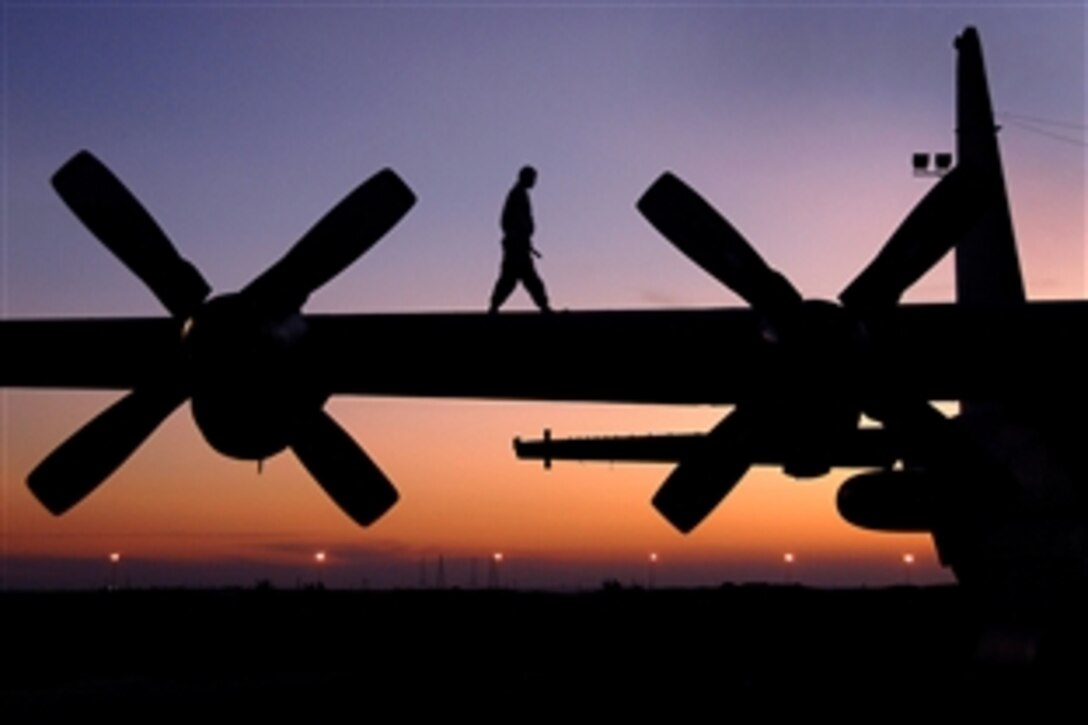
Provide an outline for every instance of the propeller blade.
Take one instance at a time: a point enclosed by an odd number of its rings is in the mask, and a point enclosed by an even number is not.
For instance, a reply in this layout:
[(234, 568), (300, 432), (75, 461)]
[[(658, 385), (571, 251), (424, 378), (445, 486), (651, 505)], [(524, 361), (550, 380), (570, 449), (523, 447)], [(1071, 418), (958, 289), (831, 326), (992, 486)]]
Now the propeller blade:
[(53, 515), (61, 515), (81, 501), (110, 476), (187, 396), (185, 392), (170, 386), (137, 388), (95, 417), (48, 455), (27, 477), (28, 488)]
[(870, 263), (838, 297), (845, 306), (857, 309), (885, 309), (895, 306), (904, 292), (941, 259), (975, 224), (992, 198), (989, 185), (983, 182), (982, 175), (961, 164), (952, 170), (918, 203)]
[(903, 397), (883, 397), (867, 401), (864, 407), (865, 414), (877, 421), (895, 438), (905, 461), (910, 461), (912, 465), (922, 465), (930, 469), (947, 469), (954, 464), (963, 449), (955, 444), (957, 437), (952, 420), (923, 398)]
[(758, 417), (746, 406), (738, 406), (707, 434), (693, 454), (681, 460), (653, 497), (653, 506), (680, 532), (687, 534), (706, 517), (739, 482), (752, 463), (751, 444), (760, 425)]
[(187, 320), (210, 292), (210, 287), (193, 265), (179, 255), (162, 230), (146, 210), (118, 178), (90, 153), (84, 150), (76, 154), (53, 176), (52, 183), (57, 193), (81, 222), (150, 289), (175, 318)]
[(864, 412), (878, 422), (897, 440), (903, 459), (914, 465), (921, 465), (930, 470), (950, 471), (963, 481), (958, 484), (968, 488), (973, 487), (976, 480), (984, 479), (992, 492), (997, 490), (992, 481), (1005, 476), (997, 473), (997, 468), (991, 459), (955, 420), (947, 417), (931, 403), (921, 398), (893, 397), (868, 401)]
[(334, 502), (358, 524), (365, 527), (375, 522), (395, 504), (399, 496), (391, 482), (348, 433), (324, 411), (319, 411), (297, 430), (291, 447), (304, 466)]
[(742, 235), (705, 200), (676, 176), (667, 172), (654, 182), (637, 203), (637, 208), (652, 225), (687, 257), (745, 300), (760, 313), (772, 315), (800, 304), (802, 297), (786, 278), (768, 266)]
[(262, 310), (293, 311), (300, 309), (310, 294), (345, 269), (379, 240), (405, 215), (415, 202), (416, 196), (392, 169), (384, 169), (361, 184), (331, 210), (290, 249), (288, 253), (248, 285), (242, 292)]

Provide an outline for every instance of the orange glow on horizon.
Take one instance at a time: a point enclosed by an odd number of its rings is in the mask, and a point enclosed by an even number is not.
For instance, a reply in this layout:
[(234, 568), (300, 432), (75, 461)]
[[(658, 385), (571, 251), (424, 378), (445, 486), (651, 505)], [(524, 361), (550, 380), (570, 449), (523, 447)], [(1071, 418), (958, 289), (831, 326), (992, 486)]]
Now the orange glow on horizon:
[[(647, 550), (670, 561), (668, 572), (703, 571), (701, 582), (764, 575), (771, 581), (782, 551), (803, 546), (808, 567), (819, 560), (828, 571), (838, 567), (848, 583), (854, 567), (900, 558), (904, 549), (933, 551), (928, 536), (882, 535), (856, 530), (837, 517), (834, 494), (846, 471), (814, 481), (796, 483), (770, 468), (754, 468), (721, 506), (687, 537), (675, 532), (649, 503), (670, 468), (665, 465), (618, 465), (559, 462), (548, 472), (538, 462), (516, 461), (510, 439), (552, 426), (557, 435), (708, 430), (722, 417), (723, 409), (704, 407), (608, 406), (457, 402), (427, 400), (335, 399), (327, 407), (396, 483), (402, 498), (388, 515), (366, 530), (358, 527), (335, 507), (289, 452), (268, 459), (261, 474), (254, 463), (225, 459), (208, 448), (184, 408), (170, 418), (112, 478), (64, 517), (54, 518), (34, 500), (19, 477), (112, 397), (104, 395), (7, 391), (9, 417), (28, 424), (8, 434), (5, 547), (8, 557), (84, 558), (105, 550), (131, 551), (141, 561), (209, 562), (240, 561), (295, 568), (329, 546), (343, 552), (344, 563), (324, 562), (329, 574), (359, 557), (413, 561), (424, 555), (467, 559), (501, 553), (514, 568), (536, 561), (576, 570), (587, 563), (614, 567), (646, 566)], [(947, 579), (933, 563), (921, 568)]]

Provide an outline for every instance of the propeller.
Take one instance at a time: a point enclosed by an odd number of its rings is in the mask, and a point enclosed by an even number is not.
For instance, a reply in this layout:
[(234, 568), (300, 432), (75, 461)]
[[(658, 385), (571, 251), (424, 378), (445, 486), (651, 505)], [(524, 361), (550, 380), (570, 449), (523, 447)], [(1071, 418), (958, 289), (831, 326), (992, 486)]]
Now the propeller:
[(384, 169), (357, 187), (322, 218), (279, 260), (244, 288), (241, 294), (251, 299), (254, 305), (265, 310), (298, 310), (305, 304), (309, 295), (341, 272), (379, 241), (407, 212), (414, 203), (416, 197), (391, 169)]
[(330, 497), (359, 525), (368, 526), (382, 516), (399, 498), (396, 489), (380, 469), (357, 443), (324, 410), (319, 410), (299, 428), (291, 446), (297, 457)]
[[(961, 165), (948, 174), (918, 203), (870, 263), (840, 295), (841, 306), (829, 319), (826, 303), (805, 302), (790, 282), (765, 262), (746, 239), (701, 196), (670, 172), (659, 177), (637, 202), (637, 208), (656, 229), (690, 260), (745, 300), (765, 321), (769, 339), (789, 348), (820, 355), (843, 342), (864, 340), (867, 330), (895, 307), (905, 290), (942, 258), (979, 218), (991, 197), (979, 174)], [(739, 402), (733, 411), (707, 434), (697, 451), (679, 463), (653, 498), (654, 507), (680, 531), (687, 533), (700, 523), (730, 492), (751, 465), (750, 446), (760, 436), (782, 434), (772, 429), (769, 421), (783, 414), (783, 403), (757, 399)], [(854, 391), (840, 397), (853, 405), (835, 420), (854, 426), (862, 410), (906, 435), (929, 441), (940, 437), (942, 430), (932, 415), (945, 418), (925, 400), (914, 404), (889, 403), (867, 390)], [(853, 348), (841, 358), (845, 366), (856, 365), (866, 351)], [(843, 385), (858, 385), (847, 372), (838, 371), (837, 381)], [(831, 404), (827, 391), (815, 391), (811, 395)], [(848, 334), (842, 334), (844, 318), (852, 318)], [(781, 381), (787, 390), (791, 381)]]
[(29, 488), (44, 506), (55, 515), (61, 515), (85, 498), (119, 467), (188, 396), (184, 390), (162, 386), (135, 389), (87, 423), (47, 456), (29, 475), (27, 481)]
[(840, 293), (839, 298), (843, 305), (858, 311), (870, 310), (881, 311), (895, 307), (904, 292), (918, 280), (964, 237), (982, 214), (994, 190), (986, 184), (983, 177), (968, 166), (959, 165), (944, 176), (909, 214), (866, 268)]
[(765, 313), (793, 308), (802, 302), (801, 295), (786, 278), (768, 265), (740, 233), (706, 201), (676, 176), (667, 172), (660, 177), (638, 201), (637, 208), (658, 231), (701, 268), (748, 302), (752, 307)]
[(54, 189), (75, 215), (121, 262), (140, 278), (174, 317), (183, 320), (191, 316), (212, 290), (193, 265), (181, 257), (154, 219), (114, 174), (89, 152), (81, 150), (57, 171), (52, 180)]
[[(266, 367), (261, 357), (283, 349), (282, 339), (300, 340), (297, 330), (305, 325), (298, 313), (311, 293), (341, 272), (369, 249), (403, 217), (415, 202), (415, 195), (391, 169), (382, 170), (359, 185), (322, 218), (285, 255), (238, 294), (208, 300), (211, 288), (195, 267), (181, 257), (155, 220), (116, 176), (88, 151), (79, 151), (52, 177), (57, 193), (85, 226), (153, 292), (188, 335), (214, 349), (195, 351), (179, 344), (177, 360), (149, 373), (148, 380), (94, 418), (48, 455), (27, 478), (30, 490), (54, 515), (64, 513), (105, 481), (180, 404), (205, 389), (213, 396), (226, 390), (221, 380), (205, 386), (201, 378), (215, 375), (217, 370), (188, 365), (195, 358), (236, 361), (232, 340), (258, 341), (249, 352), (257, 369)], [(326, 395), (296, 395), (279, 389), (280, 400), (307, 407), (277, 420), (295, 419), (266, 446), (273, 451), (281, 449), (280, 434), (327, 494), (357, 523), (366, 526), (378, 519), (399, 498), (394, 486), (353, 439), (321, 409)], [(284, 387), (311, 389), (310, 380), (275, 380)], [(188, 334), (193, 326), (208, 326), (220, 334), (197, 336)], [(229, 400), (253, 400), (264, 388), (255, 388)], [(212, 400), (209, 408), (221, 411), (225, 402)], [(261, 345), (266, 337), (276, 341), (273, 345)], [(282, 353), (288, 356), (299, 354), (293, 349)]]
[(763, 430), (755, 407), (738, 406), (700, 440), (695, 451), (676, 466), (653, 497), (653, 505), (681, 532), (688, 533), (704, 519), (729, 493), (752, 465), (752, 447)]

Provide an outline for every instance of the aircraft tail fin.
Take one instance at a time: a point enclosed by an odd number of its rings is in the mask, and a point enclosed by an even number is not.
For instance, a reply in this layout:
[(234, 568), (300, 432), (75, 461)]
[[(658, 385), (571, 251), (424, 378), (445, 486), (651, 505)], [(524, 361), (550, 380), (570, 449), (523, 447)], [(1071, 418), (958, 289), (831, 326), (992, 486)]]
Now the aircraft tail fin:
[(957, 244), (955, 268), (957, 302), (966, 305), (1017, 305), (1026, 300), (1009, 207), (997, 138), (999, 128), (996, 124), (985, 69), (979, 35), (975, 28), (969, 26), (954, 42), (958, 52), (957, 71), (957, 164), (971, 166), (992, 184), (997, 191), (993, 205), (986, 211), (972, 230)]

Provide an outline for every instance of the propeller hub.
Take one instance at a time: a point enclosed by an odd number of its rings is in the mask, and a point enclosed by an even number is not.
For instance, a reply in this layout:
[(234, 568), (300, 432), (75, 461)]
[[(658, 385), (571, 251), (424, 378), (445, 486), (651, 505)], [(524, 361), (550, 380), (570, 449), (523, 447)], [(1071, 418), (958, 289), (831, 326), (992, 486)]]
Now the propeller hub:
[(211, 446), (224, 455), (242, 459), (263, 459), (281, 451), (289, 444), (297, 421), (320, 409), (327, 397), (305, 382), (311, 379), (304, 343), (307, 332), (306, 320), (297, 312), (280, 317), (263, 314), (241, 293), (212, 298), (184, 325), (183, 342), (188, 356), (194, 419)]

